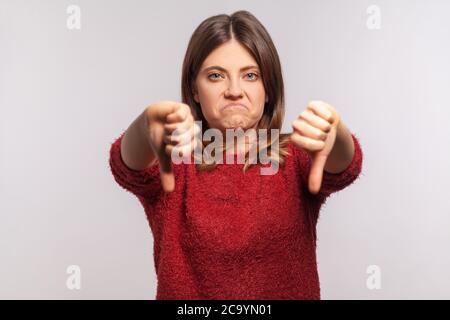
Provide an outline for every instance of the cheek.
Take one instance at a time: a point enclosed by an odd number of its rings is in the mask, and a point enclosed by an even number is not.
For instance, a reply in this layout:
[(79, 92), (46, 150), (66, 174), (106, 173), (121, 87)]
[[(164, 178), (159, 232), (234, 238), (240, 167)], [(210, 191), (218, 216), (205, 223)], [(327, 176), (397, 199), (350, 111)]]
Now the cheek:
[(201, 97), (202, 95), (204, 99), (211, 99), (218, 96), (223, 89), (220, 84), (216, 84), (206, 81), (201, 81), (199, 85), (199, 90)]
[(212, 117), (214, 117), (214, 113), (213, 109), (216, 103), (214, 102), (218, 99), (214, 97), (216, 96), (215, 89), (211, 86), (203, 83), (198, 86), (198, 94), (203, 115), (204, 115), (207, 120), (211, 120)]
[(258, 113), (259, 113), (263, 112), (265, 101), (265, 91), (263, 86), (259, 86), (251, 89), (251, 99), (257, 112)]
[(264, 101), (265, 99), (265, 91), (263, 83), (260, 81), (256, 83), (254, 83), (250, 86), (247, 87), (247, 89), (249, 93), (254, 101)]
[(216, 84), (202, 84), (199, 88), (199, 98), (201, 102), (203, 114), (207, 115), (205, 114), (211, 115), (216, 114), (214, 110), (218, 105), (221, 101), (221, 94), (223, 90), (220, 85)]

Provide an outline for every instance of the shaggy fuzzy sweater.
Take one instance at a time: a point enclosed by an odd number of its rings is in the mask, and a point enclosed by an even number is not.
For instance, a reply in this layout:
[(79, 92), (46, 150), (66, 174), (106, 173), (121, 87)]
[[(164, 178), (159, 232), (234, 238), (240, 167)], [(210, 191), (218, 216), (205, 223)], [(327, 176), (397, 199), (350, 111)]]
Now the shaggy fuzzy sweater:
[(358, 139), (352, 134), (355, 147), (355, 152), (351, 163), (343, 172), (335, 174), (324, 171), (321, 189), (317, 195), (309, 193), (307, 185), (311, 161), (307, 152), (289, 143), (289, 154), (275, 175), (260, 175), (260, 165), (253, 165), (243, 174), (243, 164), (220, 164), (212, 171), (198, 171), (194, 164), (173, 164), (176, 185), (173, 193), (162, 192), (158, 165), (139, 171), (128, 168), (121, 157), (120, 148), (124, 132), (110, 145), (109, 164), (113, 177), (119, 185), (137, 197), (144, 209), (154, 240), (153, 252), (157, 281), (156, 299), (253, 299), (257, 300), (276, 299), (320, 299), (320, 285), (316, 257), (316, 227), (321, 207), (331, 194), (348, 186), (361, 174), (363, 156)]

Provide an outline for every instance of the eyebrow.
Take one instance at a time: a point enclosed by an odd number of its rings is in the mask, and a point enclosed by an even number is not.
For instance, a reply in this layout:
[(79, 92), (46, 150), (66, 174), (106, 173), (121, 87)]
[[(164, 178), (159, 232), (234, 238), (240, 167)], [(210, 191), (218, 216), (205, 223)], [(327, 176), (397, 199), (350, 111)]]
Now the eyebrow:
[[(211, 66), (204, 68), (202, 72), (207, 72), (207, 71), (215, 69), (220, 70), (224, 72), (226, 72), (228, 71), (224, 68), (220, 66)], [(240, 69), (241, 72), (250, 69), (255, 69), (259, 70), (258, 66), (250, 65), (248, 66), (246, 66)]]

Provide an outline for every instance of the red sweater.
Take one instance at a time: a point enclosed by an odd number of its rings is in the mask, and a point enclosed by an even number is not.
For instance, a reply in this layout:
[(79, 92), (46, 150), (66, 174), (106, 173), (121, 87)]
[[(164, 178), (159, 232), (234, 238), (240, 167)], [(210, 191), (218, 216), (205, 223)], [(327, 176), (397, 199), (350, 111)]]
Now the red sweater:
[(324, 173), (320, 192), (315, 196), (306, 189), (311, 162), (307, 152), (289, 143), (290, 155), (286, 157), (285, 165), (274, 175), (260, 175), (260, 167), (254, 165), (244, 174), (242, 170), (244, 164), (220, 164), (212, 171), (197, 172), (194, 164), (173, 164), (176, 186), (174, 192), (166, 194), (162, 189), (157, 165), (141, 171), (132, 170), (124, 164), (119, 151), (123, 133), (111, 144), (109, 163), (115, 181), (138, 198), (144, 209), (154, 240), (154, 260), (157, 277), (157, 299), (320, 299), (320, 287), (316, 259), (316, 226), (321, 206), (330, 194), (346, 187), (359, 176), (362, 166), (362, 151), (356, 136), (352, 134), (355, 147), (354, 157), (347, 169), (338, 174)]

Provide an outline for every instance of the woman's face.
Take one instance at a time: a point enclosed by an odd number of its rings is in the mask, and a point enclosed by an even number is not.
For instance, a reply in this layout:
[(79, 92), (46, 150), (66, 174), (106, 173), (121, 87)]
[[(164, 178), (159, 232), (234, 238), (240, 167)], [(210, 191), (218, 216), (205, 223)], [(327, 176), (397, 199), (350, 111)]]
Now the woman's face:
[[(196, 92), (194, 92), (194, 98), (201, 106), (202, 112), (210, 128), (217, 128), (223, 132), (228, 128), (241, 128), (245, 130), (249, 128), (255, 128), (263, 113), (265, 101), (266, 97), (264, 87), (258, 65), (250, 53), (236, 40), (232, 39), (214, 50), (209, 55), (204, 61), (195, 82)], [(243, 106), (227, 106), (230, 104), (240, 104)]]

